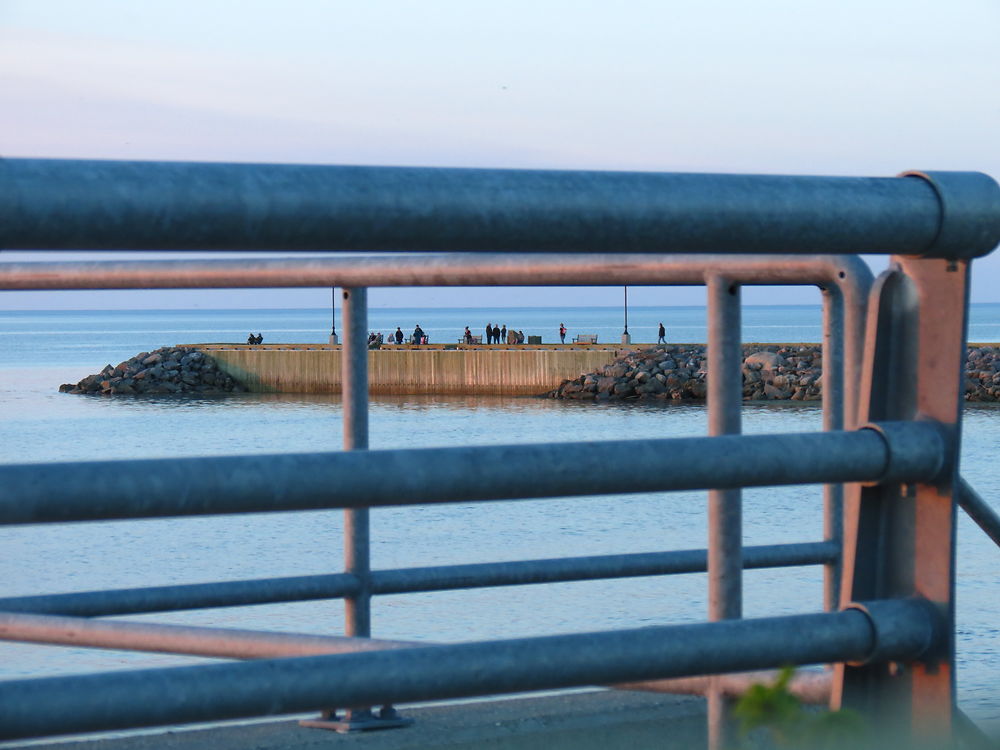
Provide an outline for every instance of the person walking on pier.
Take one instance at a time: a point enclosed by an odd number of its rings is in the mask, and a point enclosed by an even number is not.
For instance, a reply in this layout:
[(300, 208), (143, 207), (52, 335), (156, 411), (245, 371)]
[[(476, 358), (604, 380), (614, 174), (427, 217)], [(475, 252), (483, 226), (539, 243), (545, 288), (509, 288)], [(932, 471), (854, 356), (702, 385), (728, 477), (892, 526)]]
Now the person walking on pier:
[(661, 321), (658, 330), (658, 339), (657, 343), (665, 343), (665, 328)]
[(565, 342), (565, 337), (567, 332), (567, 328), (565, 327), (564, 323), (560, 323), (559, 332), (560, 340), (563, 345)]

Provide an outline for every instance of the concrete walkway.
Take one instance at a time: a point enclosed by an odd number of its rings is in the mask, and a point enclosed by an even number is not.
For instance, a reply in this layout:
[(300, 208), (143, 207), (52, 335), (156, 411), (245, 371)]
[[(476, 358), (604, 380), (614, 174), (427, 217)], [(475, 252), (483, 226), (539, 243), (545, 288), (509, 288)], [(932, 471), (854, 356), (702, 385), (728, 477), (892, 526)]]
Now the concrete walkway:
[(54, 742), (45, 746), (67, 750), (313, 750), (319, 748), (374, 750), (414, 750), (433, 747), (460, 750), (487, 748), (493, 750), (597, 750), (663, 748), (697, 749), (705, 746), (705, 704), (702, 698), (649, 693), (600, 690), (582, 693), (411, 708), (401, 707), (400, 713), (417, 721), (408, 728), (345, 735), (301, 727), (294, 721), (281, 721), (83, 741)]

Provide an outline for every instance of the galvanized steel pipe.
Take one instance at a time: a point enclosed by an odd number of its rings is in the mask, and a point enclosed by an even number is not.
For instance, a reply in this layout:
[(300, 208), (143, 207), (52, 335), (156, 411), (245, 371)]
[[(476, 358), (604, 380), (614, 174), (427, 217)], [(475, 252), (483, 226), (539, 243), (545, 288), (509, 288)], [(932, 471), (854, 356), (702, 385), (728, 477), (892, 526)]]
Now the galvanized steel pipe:
[(901, 253), (939, 257), (975, 257), (991, 250), (1000, 240), (1000, 189), (990, 177), (979, 173), (919, 173), (909, 177), (881, 178), (463, 169), (24, 159), (0, 160), (0, 249), (208, 250), (321, 250), (673, 252)]
[(334, 705), (367, 705), (450, 698), (728, 672), (859, 659), (877, 651), (887, 659), (906, 661), (920, 657), (936, 634), (932, 608), (920, 601), (903, 600), (861, 610), (580, 634), (335, 655), (0, 682), (0, 737), (5, 739), (308, 711)]
[[(717, 276), (709, 280), (707, 287), (708, 308), (708, 412), (709, 432), (711, 436), (736, 435), (741, 432), (742, 400), (742, 362), (740, 293), (739, 286), (725, 277)], [(710, 489), (708, 498), (709, 620), (739, 618), (742, 613), (742, 494), (739, 488), (727, 489)]]
[(253, 631), (227, 628), (216, 628), (86, 619), (73, 617), (0, 612), (0, 640), (55, 645), (178, 654), (217, 658), (242, 659), (277, 658), (410, 647), (423, 644), (417, 642)]
[[(369, 287), (597, 285), (702, 285), (713, 275), (723, 273), (742, 284), (811, 284), (847, 286), (846, 295), (852, 294), (864, 300), (873, 279), (868, 265), (856, 256), (811, 255), (807, 256), (777, 255), (746, 256), (729, 254), (656, 256), (647, 254), (585, 255), (578, 253), (501, 254), (481, 253), (426, 253), (347, 257), (263, 258), (163, 261), (22, 262), (0, 263), (0, 289), (23, 290), (318, 287), (337, 286), (352, 288)], [(851, 284), (859, 285), (852, 293)]]
[[(844, 391), (845, 371), (847, 364), (846, 351), (857, 345), (858, 332), (852, 330), (847, 337), (848, 330), (845, 326), (845, 298), (840, 288), (832, 284), (823, 288), (822, 396), (823, 410), (823, 429), (828, 431), (845, 429), (845, 395)], [(844, 489), (841, 483), (832, 483), (824, 486), (824, 538), (841, 549), (843, 543), (844, 529), (843, 513), (844, 501)], [(825, 566), (823, 599), (825, 611), (833, 611), (838, 606), (841, 582), (841, 559), (839, 555), (836, 560)]]
[(926, 481), (941, 471), (945, 442), (934, 422), (886, 423), (883, 430), (620, 441), (389, 450), (330, 453), (6, 465), (0, 466), (0, 524), (364, 507), (575, 496), (696, 489), (858, 481)]
[[(707, 572), (707, 549), (646, 553), (444, 566), (378, 571), (373, 572), (373, 592), (379, 594), (393, 594), (450, 590), (489, 586), (500, 586), (563, 582), (627, 577)], [(744, 547), (743, 565), (749, 569), (822, 564), (836, 557), (838, 550), (824, 542)]]
[(975, 523), (993, 540), (995, 544), (1000, 545), (1000, 514), (986, 501), (976, 491), (964, 478), (960, 478), (958, 483), (957, 502)]
[[(342, 360), (343, 403), (343, 445), (345, 451), (367, 451), (369, 443), (368, 406), (368, 363), (367, 288), (343, 288), (343, 312), (344, 350)], [(356, 507), (345, 510), (343, 536), (345, 571), (359, 581), (359, 590), (345, 597), (345, 633), (352, 637), (367, 637), (371, 636), (370, 575), (370, 513), (368, 507)]]
[[(69, 593), (0, 598), (0, 612), (26, 612), (90, 617), (339, 598), (350, 596), (361, 589), (357, 577), (342, 573), (335, 574)], [(705, 572), (707, 568), (707, 550), (697, 549), (641, 553), (379, 570), (371, 573), (371, 593), (381, 595), (631, 577)], [(839, 549), (826, 541), (744, 547), (743, 564), (748, 569), (826, 564), (838, 557)]]
[[(713, 436), (732, 435), (741, 433), (742, 395), (741, 297), (739, 285), (724, 276), (716, 275), (709, 279), (707, 285), (708, 335), (708, 359), (707, 396), (709, 434)], [(710, 489), (708, 495), (708, 620), (715, 621), (740, 618), (742, 614), (742, 490), (738, 488), (726, 489)], [(732, 701), (719, 690), (711, 689), (707, 694), (708, 750), (719, 750), (733, 744)]]
[(0, 598), (0, 611), (56, 614), (90, 617), (265, 604), (341, 598), (360, 591), (360, 582), (353, 576), (343, 573), (333, 574), (232, 581), (38, 595)]

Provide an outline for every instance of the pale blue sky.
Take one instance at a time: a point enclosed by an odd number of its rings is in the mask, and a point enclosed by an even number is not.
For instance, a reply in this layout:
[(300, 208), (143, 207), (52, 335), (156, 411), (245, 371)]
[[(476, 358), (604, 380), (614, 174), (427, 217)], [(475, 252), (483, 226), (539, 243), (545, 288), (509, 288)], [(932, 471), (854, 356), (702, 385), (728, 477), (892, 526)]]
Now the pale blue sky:
[[(258, 2), (0, 0), (0, 153), (18, 156), (823, 174), (891, 175), (906, 169), (976, 169), (1000, 177), (1000, 44), (1000, 5), (995, 0), (790, 2), (520, 2)], [(373, 304), (617, 304), (621, 290), (372, 291)], [(204, 307), (253, 304), (323, 306), (330, 296), (325, 289), (269, 292), (183, 292), (101, 293), (101, 305), (185, 306), (195, 298)], [(92, 297), (4, 292), (0, 307), (78, 307)], [(973, 300), (1000, 301), (1000, 254), (976, 264)], [(636, 290), (636, 304), (701, 302), (698, 290)], [(748, 301), (815, 301), (810, 289), (785, 296), (747, 294)], [(25, 258), (4, 252), (0, 260)]]

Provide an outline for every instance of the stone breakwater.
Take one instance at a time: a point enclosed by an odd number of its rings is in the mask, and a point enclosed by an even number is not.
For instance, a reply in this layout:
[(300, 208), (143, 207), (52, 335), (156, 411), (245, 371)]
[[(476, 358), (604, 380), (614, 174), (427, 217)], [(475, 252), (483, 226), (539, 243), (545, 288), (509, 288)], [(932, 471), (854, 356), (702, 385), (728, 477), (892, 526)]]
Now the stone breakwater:
[[(648, 349), (629, 352), (597, 372), (588, 373), (564, 382), (546, 395), (553, 398), (605, 401), (626, 400), (657, 400), (680, 401), (704, 400), (707, 393), (707, 354), (705, 345), (662, 345)], [(782, 400), (815, 401), (821, 399), (822, 365), (821, 347), (817, 345), (794, 346), (743, 346), (743, 395), (745, 400)]]
[(203, 394), (245, 392), (245, 388), (230, 376), (221, 371), (213, 358), (195, 349), (187, 347), (165, 347), (151, 353), (143, 352), (115, 366), (107, 365), (101, 372), (87, 376), (77, 383), (60, 385), (59, 392), (111, 395), (192, 393)]
[[(707, 392), (707, 357), (704, 345), (675, 345), (657, 347), (627, 353), (602, 369), (563, 382), (560, 386), (544, 395), (552, 398), (602, 401), (629, 400), (656, 400), (683, 401), (704, 400)], [(762, 401), (767, 400), (816, 401), (821, 399), (822, 375), (822, 351), (820, 345), (748, 345), (743, 347), (742, 379), (744, 400)], [(975, 402), (1000, 402), (1000, 347), (990, 345), (970, 346), (967, 356), (964, 400)]]
[[(537, 394), (560, 376), (585, 369), (600, 368), (563, 382), (543, 395), (552, 398), (603, 401), (639, 400), (704, 401), (707, 391), (707, 362), (705, 345), (687, 344), (658, 346), (626, 352), (604, 366), (615, 353), (580, 350), (498, 352), (472, 349), (466, 352), (422, 351), (403, 354), (421, 355), (420, 361), (380, 362), (370, 371), (373, 393), (479, 393), (489, 386), (501, 393)], [(220, 394), (258, 390), (278, 392), (334, 392), (329, 383), (339, 383), (339, 359), (331, 359), (328, 351), (273, 350), (251, 352), (258, 357), (266, 355), (269, 366), (281, 365), (283, 377), (267, 382), (263, 388), (252, 379), (261, 375), (260, 362), (225, 359), (235, 351), (232, 346), (219, 349), (217, 360), (200, 346), (177, 346), (144, 353), (71, 384), (61, 385), (59, 391), (78, 394), (126, 395), (145, 394)], [(823, 375), (821, 346), (813, 344), (777, 345), (749, 344), (743, 347), (742, 380), (744, 400), (820, 401)], [(1000, 402), (1000, 345), (978, 344), (969, 346), (964, 381), (965, 400), (973, 402)], [(445, 363), (430, 357), (475, 356), (474, 367), (460, 366), (457, 380), (426, 382), (427, 374), (443, 370)], [(532, 381), (523, 380), (524, 361), (518, 360), (504, 369), (504, 359), (515, 356), (532, 358)], [(424, 377), (418, 391), (405, 378)], [(511, 372), (522, 377), (514, 391), (510, 381)], [(313, 377), (322, 387), (307, 381), (306, 376)], [(302, 359), (316, 355), (317, 361)]]
[(967, 358), (965, 388), (965, 396), (967, 401), (988, 402), (1000, 402), (1000, 347), (989, 345), (969, 347)]

